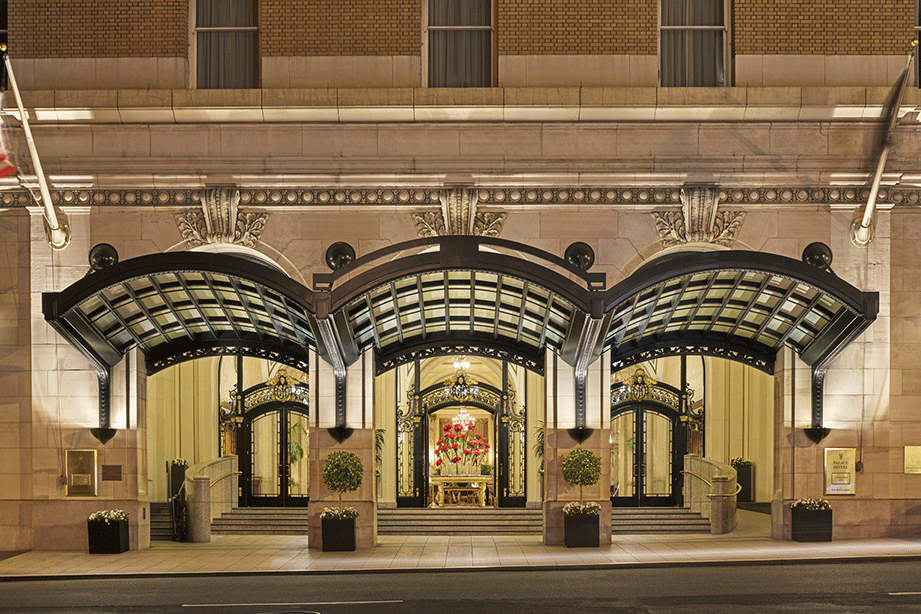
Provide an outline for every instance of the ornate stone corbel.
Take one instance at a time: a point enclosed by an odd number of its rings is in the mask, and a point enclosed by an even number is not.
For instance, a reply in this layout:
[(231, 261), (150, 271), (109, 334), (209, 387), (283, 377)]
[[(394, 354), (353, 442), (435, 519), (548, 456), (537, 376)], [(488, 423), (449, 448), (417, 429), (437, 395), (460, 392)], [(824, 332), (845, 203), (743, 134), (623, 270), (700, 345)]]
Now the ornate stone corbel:
[(662, 246), (666, 248), (687, 243), (711, 243), (727, 247), (732, 247), (746, 214), (739, 211), (719, 211), (718, 207), (721, 194), (719, 188), (698, 186), (682, 188), (680, 194), (683, 209), (679, 212), (673, 211), (656, 212), (652, 213)]
[(239, 212), (240, 190), (225, 188), (206, 190), (202, 195), (202, 212), (190, 211), (174, 214), (180, 232), (190, 248), (213, 243), (232, 243), (254, 248), (265, 225), (267, 213), (243, 213)]
[(420, 237), (430, 237), (450, 235), (467, 235), (497, 237), (507, 216), (506, 212), (477, 212), (478, 194), (476, 190), (463, 188), (440, 191), (441, 211), (421, 211), (412, 213), (413, 219)]

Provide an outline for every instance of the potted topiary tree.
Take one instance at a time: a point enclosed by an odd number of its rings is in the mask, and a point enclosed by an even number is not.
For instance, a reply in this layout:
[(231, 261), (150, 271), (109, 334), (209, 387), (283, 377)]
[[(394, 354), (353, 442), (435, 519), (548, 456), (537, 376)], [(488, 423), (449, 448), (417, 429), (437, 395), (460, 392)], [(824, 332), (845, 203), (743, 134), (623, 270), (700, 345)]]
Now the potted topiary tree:
[(356, 550), (355, 539), (355, 521), (359, 512), (353, 507), (342, 508), (342, 493), (354, 491), (361, 486), (363, 478), (363, 465), (361, 460), (354, 452), (338, 451), (330, 454), (324, 463), (323, 476), (324, 483), (329, 490), (339, 494), (339, 505), (337, 509), (325, 508), (321, 516), (322, 551), (352, 551)]
[(579, 502), (570, 502), (564, 508), (564, 539), (566, 547), (599, 547), (599, 521), (600, 505), (595, 502), (583, 503), (583, 486), (594, 485), (599, 480), (601, 471), (601, 458), (587, 449), (577, 448), (564, 457), (561, 466), (563, 479), (569, 486), (579, 486)]

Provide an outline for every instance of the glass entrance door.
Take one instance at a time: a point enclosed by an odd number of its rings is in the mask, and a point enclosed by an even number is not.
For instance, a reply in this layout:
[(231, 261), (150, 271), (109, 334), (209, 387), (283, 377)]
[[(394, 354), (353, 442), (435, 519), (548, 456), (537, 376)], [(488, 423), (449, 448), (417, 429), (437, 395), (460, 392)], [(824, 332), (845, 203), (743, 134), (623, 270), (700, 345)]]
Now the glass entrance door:
[(240, 507), (297, 507), (306, 506), (309, 500), (308, 437), (308, 416), (305, 409), (295, 405), (269, 404), (263, 409), (252, 411), (245, 417), (238, 431), (238, 449), (240, 456), (241, 484)]
[(624, 507), (672, 506), (676, 504), (675, 487), (680, 477), (677, 473), (675, 460), (677, 419), (651, 406), (635, 403), (616, 411), (611, 420), (611, 474), (612, 478), (611, 497), (612, 505)]

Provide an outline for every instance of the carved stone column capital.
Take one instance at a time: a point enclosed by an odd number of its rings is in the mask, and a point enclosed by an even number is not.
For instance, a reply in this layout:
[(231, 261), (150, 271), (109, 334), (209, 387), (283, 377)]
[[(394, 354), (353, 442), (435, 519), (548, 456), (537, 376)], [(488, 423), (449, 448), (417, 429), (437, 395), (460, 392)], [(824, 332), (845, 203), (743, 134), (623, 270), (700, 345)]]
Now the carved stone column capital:
[(468, 235), (497, 237), (507, 216), (505, 212), (476, 212), (479, 197), (477, 190), (465, 188), (455, 188), (448, 190), (442, 190), (439, 194), (441, 211), (418, 211), (411, 214), (420, 237), (429, 237), (449, 235)]
[(240, 194), (239, 190), (227, 188), (218, 188), (205, 191), (201, 195), (202, 212), (190, 211), (174, 214), (180, 232), (190, 248), (213, 243), (229, 243), (242, 245), (251, 248), (255, 246), (264, 227), (267, 217), (266, 213), (243, 213), (239, 211)]

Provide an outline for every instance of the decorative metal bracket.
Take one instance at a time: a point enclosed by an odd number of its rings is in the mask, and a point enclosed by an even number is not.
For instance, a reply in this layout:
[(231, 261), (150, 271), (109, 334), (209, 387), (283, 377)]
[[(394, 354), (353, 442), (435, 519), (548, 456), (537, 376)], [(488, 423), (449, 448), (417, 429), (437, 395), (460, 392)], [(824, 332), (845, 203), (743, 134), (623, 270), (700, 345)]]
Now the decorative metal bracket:
[(329, 430), (331, 436), (337, 441), (341, 443), (351, 435), (352, 429), (346, 428), (346, 379), (347, 369), (342, 349), (339, 342), (332, 316), (328, 316), (318, 320), (319, 329), (328, 360), (333, 367), (335, 382), (335, 426)]
[(107, 367), (96, 366), (99, 394), (99, 427), (90, 429), (92, 435), (104, 445), (114, 437), (117, 431), (110, 427), (111, 403), (111, 368)]

